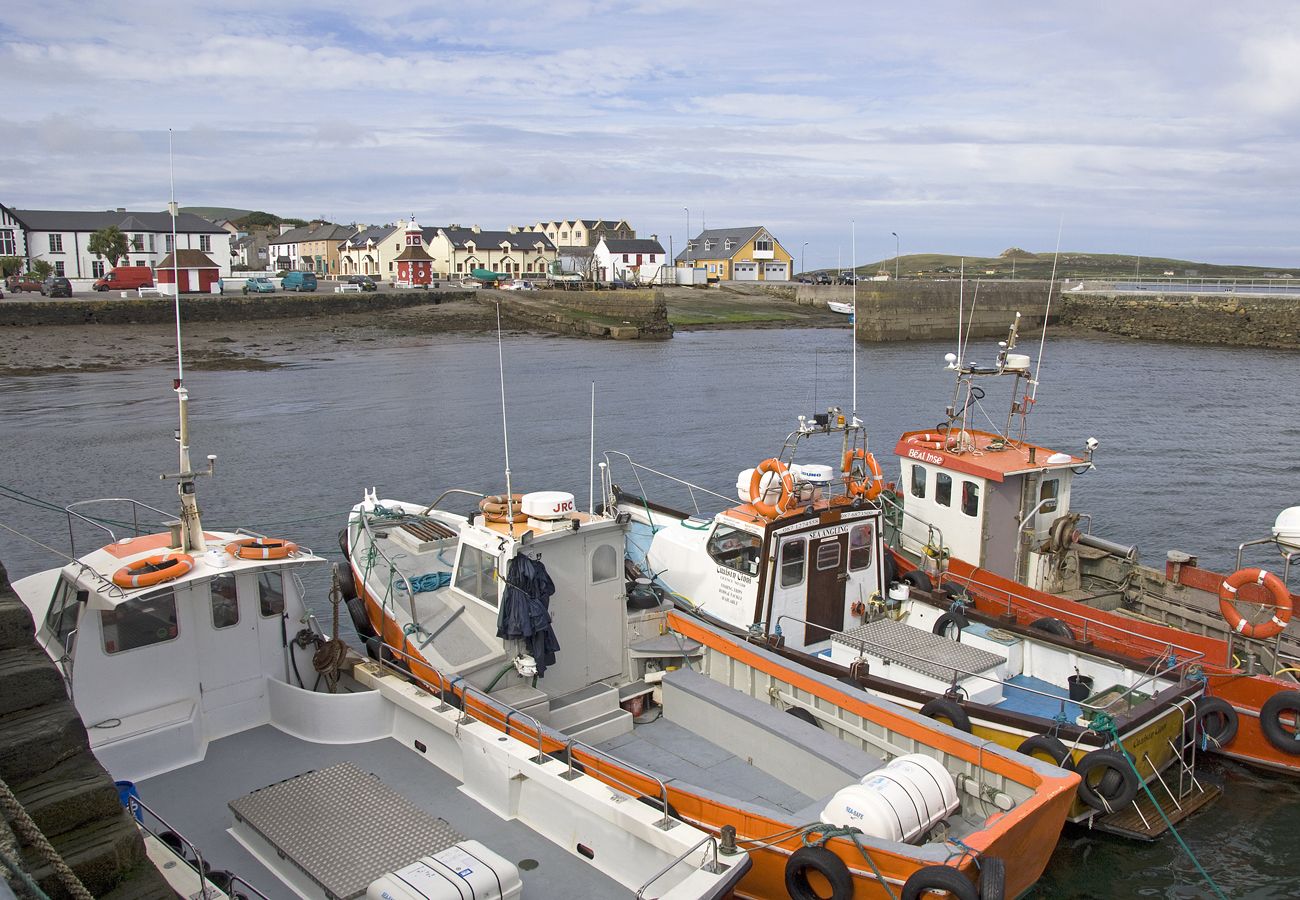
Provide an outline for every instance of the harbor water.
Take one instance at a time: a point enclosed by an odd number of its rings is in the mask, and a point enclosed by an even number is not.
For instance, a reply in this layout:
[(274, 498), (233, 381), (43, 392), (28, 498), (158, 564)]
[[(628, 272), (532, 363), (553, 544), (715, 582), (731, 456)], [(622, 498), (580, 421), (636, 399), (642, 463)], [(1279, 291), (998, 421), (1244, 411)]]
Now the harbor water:
[[(432, 501), (447, 487), (503, 494), (506, 466), (496, 337), (443, 335), (422, 346), (344, 348), (328, 356), (282, 356), (272, 371), (188, 371), (193, 462), (217, 455), (216, 476), (197, 483), (207, 527), (241, 526), (292, 538), (333, 559), (347, 511), (372, 486), (385, 498)], [(1295, 353), (1048, 337), (1029, 434), (1037, 443), (1079, 454), (1087, 437), (1098, 438), (1097, 469), (1075, 480), (1073, 508), (1091, 514), (1093, 532), (1140, 549), (1143, 561), (1159, 563), (1168, 549), (1185, 550), (1213, 569), (1231, 570), (1240, 542), (1264, 536), (1279, 510), (1300, 503), (1299, 367)], [(656, 343), (619, 343), (507, 334), (503, 344), (510, 475), (514, 490), (569, 490), (586, 509), (591, 475), (593, 383), (596, 458), (609, 449), (728, 495), (739, 471), (777, 453), (800, 415), (852, 405), (850, 332), (833, 329), (694, 332)], [(99, 497), (134, 497), (170, 513), (176, 509), (174, 486), (157, 475), (176, 471), (174, 370), (158, 369), (0, 378), (0, 522), (62, 552), (69, 548), (64, 503)], [(1208, 762), (1203, 777), (1224, 784), (1224, 798), (1180, 828), (1199, 860), (1231, 898), (1300, 897), (1300, 872), (1292, 847), (1300, 826), (1300, 784), (1228, 763)], [(1035, 897), (1211, 896), (1172, 838), (1140, 845), (1084, 830), (1065, 834)], [(936, 425), (952, 398), (953, 380), (942, 360), (951, 343), (906, 343), (858, 348), (856, 406), (889, 479), (898, 478), (893, 446), (902, 430)], [(58, 564), (58, 556), (0, 528), (0, 556), (13, 579)], [(1010, 379), (988, 381), (973, 422), (978, 428), (1006, 427)], [(73, 530), (79, 554), (105, 542), (106, 535), (80, 525)], [(993, 340), (971, 344), (970, 359), (991, 364), (997, 348)], [(313, 585), (318, 615), (328, 624), (325, 580)], [(1277, 555), (1252, 560), (1281, 570)], [(1018, 348), (1037, 355), (1037, 337)]]

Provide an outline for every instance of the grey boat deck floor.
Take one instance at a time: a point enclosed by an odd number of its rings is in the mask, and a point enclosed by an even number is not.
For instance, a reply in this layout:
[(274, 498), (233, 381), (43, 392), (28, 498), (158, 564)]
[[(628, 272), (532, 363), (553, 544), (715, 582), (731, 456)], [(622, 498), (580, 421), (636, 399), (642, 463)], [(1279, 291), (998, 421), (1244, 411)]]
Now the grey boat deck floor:
[(804, 810), (813, 803), (813, 799), (696, 734), (668, 720), (661, 718), (651, 723), (636, 725), (633, 731), (597, 745), (599, 749), (615, 752), (618, 757), (654, 772), (667, 779), (679, 780), (715, 793), (761, 807), (785, 818)]
[[(240, 875), (273, 900), (292, 900), (297, 896), (225, 831), (234, 823), (227, 803), (252, 791), (309, 771), (349, 762), (375, 775), (418, 807), (445, 820), (467, 838), (475, 839), (517, 865), (524, 859), (537, 861), (537, 867), (521, 871), (525, 898), (627, 896), (630, 892), (577, 856), (548, 841), (519, 822), (503, 820), (460, 791), (458, 782), (393, 739), (350, 745), (328, 745), (305, 742), (266, 725), (211, 743), (204, 761), (137, 783), (141, 799), (197, 846), (214, 869), (226, 869)], [(356, 810), (358, 829), (366, 827), (366, 809)]]

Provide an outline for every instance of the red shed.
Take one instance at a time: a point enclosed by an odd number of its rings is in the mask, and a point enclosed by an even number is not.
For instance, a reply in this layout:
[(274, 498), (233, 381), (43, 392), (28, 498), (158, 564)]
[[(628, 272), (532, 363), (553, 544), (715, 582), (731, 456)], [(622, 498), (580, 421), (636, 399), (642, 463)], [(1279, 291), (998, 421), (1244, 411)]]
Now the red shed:
[(182, 293), (210, 293), (221, 277), (220, 266), (201, 251), (190, 249), (180, 249), (173, 264), (173, 254), (169, 254), (158, 264), (155, 274), (155, 282), (162, 290), (164, 285), (172, 285), (174, 278), (174, 265)]
[(405, 248), (395, 259), (397, 266), (396, 282), (398, 286), (428, 287), (433, 279), (433, 259), (423, 248), (422, 230), (412, 215), (405, 237)]

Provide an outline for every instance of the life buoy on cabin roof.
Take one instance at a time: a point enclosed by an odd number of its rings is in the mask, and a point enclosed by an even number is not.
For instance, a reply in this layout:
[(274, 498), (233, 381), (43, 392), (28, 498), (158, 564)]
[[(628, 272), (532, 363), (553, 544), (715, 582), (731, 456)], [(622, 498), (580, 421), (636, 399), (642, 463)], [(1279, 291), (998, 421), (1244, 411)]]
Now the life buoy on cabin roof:
[(298, 546), (294, 542), (269, 538), (249, 538), (228, 543), (226, 549), (229, 554), (237, 558), (266, 560), (286, 558), (298, 550)]
[(194, 567), (194, 559), (188, 554), (176, 551), (171, 551), (151, 555), (143, 559), (126, 565), (117, 570), (112, 577), (113, 583), (119, 587), (130, 589), (151, 586), (186, 575)]
[[(858, 448), (845, 453), (842, 465), (842, 472), (849, 495), (856, 497), (862, 497), (868, 500), (875, 500), (883, 490), (883, 475), (882, 470), (874, 455), (862, 449)], [(855, 472), (854, 460), (861, 460), (864, 468)], [(854, 476), (860, 473), (860, 477)]]
[[(749, 486), (750, 504), (757, 513), (767, 519), (774, 519), (784, 514), (793, 490), (793, 478), (787, 466), (778, 459), (770, 458), (763, 461), (753, 470)], [(763, 486), (763, 476), (767, 472), (778, 476), (780, 494), (775, 504), (765, 502), (759, 498), (765, 497), (769, 489)]]
[[(1221, 585), (1219, 591), (1219, 602), (1221, 614), (1234, 631), (1248, 638), (1263, 639), (1274, 637), (1285, 629), (1291, 618), (1293, 609), (1290, 593), (1279, 577), (1261, 568), (1243, 568), (1230, 575)], [(1266, 590), (1272, 599), (1275, 614), (1268, 620), (1251, 624), (1236, 606), (1238, 588), (1250, 583), (1258, 584)]]
[(522, 518), (522, 493), (514, 493), (508, 497), (504, 495), (490, 495), (483, 498), (479, 503), (479, 507), (486, 521), (500, 523), (508, 522), (512, 518)]

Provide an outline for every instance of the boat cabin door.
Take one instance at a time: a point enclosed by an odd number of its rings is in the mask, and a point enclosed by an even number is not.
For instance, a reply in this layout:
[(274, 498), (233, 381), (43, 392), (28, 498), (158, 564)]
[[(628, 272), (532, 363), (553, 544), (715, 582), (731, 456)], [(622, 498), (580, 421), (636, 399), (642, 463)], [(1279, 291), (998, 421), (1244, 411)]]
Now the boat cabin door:
[(804, 642), (805, 646), (830, 639), (834, 632), (843, 631), (844, 622), (845, 590), (848, 579), (847, 563), (848, 557), (848, 531), (846, 527), (838, 533), (811, 538), (809, 542), (809, 568), (806, 624)]
[(202, 710), (209, 721), (209, 734), (222, 734), (259, 715), (264, 689), (263, 669), (257, 632), (258, 606), (255, 575), (222, 573), (209, 582), (188, 587), (194, 612)]

